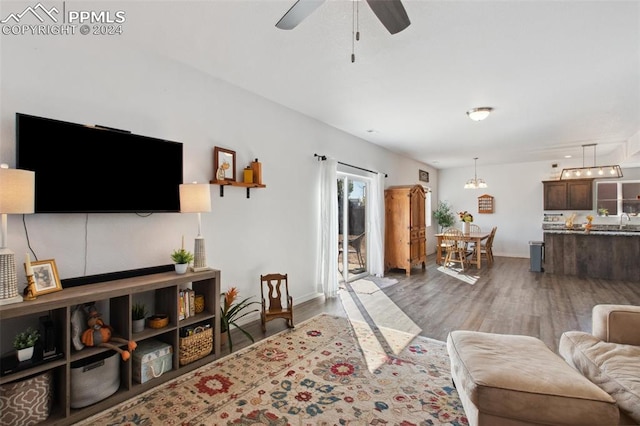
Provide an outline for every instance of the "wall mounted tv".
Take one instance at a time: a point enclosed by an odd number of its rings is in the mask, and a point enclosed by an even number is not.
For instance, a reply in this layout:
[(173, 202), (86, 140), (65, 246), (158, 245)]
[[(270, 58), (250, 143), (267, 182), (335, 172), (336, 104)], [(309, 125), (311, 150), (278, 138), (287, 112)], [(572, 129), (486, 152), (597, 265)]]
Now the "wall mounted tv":
[(125, 131), (89, 125), (77, 124), (19, 113), (16, 113), (16, 134), (17, 168), (35, 171), (35, 213), (125, 213), (178, 212), (180, 208), (179, 201), (179, 187), (183, 178), (183, 144), (134, 134)]

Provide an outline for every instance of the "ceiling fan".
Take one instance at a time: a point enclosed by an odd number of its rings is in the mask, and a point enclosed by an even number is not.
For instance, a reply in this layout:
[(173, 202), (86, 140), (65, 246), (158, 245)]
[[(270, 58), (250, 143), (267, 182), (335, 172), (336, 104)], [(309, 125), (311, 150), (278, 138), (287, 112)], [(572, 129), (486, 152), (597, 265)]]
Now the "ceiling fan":
[[(365, 0), (380, 21), (391, 34), (395, 34), (405, 29), (410, 25), (410, 21), (401, 0)], [(289, 30), (294, 28), (326, 1), (324, 0), (298, 0), (293, 5), (276, 24), (276, 28)]]

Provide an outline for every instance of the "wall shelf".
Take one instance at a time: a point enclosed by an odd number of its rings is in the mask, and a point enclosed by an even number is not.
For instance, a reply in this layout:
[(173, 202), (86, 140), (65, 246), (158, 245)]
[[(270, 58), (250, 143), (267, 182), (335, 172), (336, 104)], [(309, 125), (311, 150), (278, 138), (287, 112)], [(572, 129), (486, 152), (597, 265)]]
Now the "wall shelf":
[(250, 188), (266, 188), (266, 185), (263, 184), (239, 182), (227, 180), (222, 181), (216, 180), (211, 180), (209, 184), (220, 185), (220, 197), (224, 197), (224, 187), (227, 186), (241, 187), (246, 188), (246, 197), (250, 199)]

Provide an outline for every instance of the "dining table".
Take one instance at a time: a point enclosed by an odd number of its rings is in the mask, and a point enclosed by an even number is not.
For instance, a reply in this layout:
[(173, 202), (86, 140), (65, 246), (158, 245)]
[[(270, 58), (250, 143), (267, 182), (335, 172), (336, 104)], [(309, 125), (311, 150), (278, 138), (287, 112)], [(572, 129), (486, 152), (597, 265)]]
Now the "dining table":
[[(489, 237), (491, 233), (490, 231), (482, 231), (480, 232), (472, 232), (465, 234), (461, 236), (460, 240), (467, 242), (473, 242), (478, 247), (480, 247), (481, 242)], [(443, 259), (442, 252), (442, 244), (444, 233), (439, 233), (434, 235), (437, 239), (436, 263), (441, 264)], [(481, 259), (481, 250), (475, 250), (475, 259), (472, 259), (471, 263), (476, 265), (477, 268), (480, 269), (482, 264)]]

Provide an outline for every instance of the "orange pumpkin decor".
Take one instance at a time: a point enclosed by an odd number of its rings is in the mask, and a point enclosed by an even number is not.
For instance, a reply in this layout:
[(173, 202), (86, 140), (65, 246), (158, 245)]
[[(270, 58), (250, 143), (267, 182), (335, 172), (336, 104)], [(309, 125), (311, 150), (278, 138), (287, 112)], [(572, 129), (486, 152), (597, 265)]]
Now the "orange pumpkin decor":
[[(98, 346), (112, 349), (120, 353), (123, 360), (126, 361), (130, 358), (130, 351), (134, 351), (137, 346), (136, 342), (117, 337), (112, 337), (112, 328), (104, 323), (96, 309), (95, 306), (90, 306), (87, 321), (89, 328), (83, 332), (81, 339), (82, 343), (89, 347)], [(121, 345), (127, 345), (128, 350), (123, 350), (117, 345), (109, 342), (119, 343)]]

